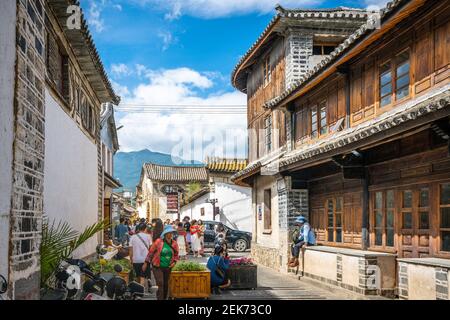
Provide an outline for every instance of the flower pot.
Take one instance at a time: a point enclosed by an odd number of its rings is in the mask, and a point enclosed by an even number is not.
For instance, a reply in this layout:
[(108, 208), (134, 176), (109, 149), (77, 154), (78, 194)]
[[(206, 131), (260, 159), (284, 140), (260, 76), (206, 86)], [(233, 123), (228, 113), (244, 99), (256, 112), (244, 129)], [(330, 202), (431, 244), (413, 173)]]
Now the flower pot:
[(250, 264), (252, 265), (235, 265), (231, 266), (227, 271), (227, 277), (231, 280), (231, 285), (230, 289), (257, 289), (257, 265)]
[(173, 299), (196, 299), (206, 299), (210, 297), (211, 291), (211, 280), (209, 271), (172, 271), (171, 274), (169, 284), (169, 297)]

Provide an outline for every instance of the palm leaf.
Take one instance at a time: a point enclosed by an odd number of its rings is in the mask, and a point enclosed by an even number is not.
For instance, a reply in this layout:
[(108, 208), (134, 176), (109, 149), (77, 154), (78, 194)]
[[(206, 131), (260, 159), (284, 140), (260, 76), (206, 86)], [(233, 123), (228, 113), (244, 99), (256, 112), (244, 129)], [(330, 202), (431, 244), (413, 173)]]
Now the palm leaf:
[(41, 285), (45, 286), (49, 279), (51, 278), (61, 261), (65, 259), (70, 258), (75, 250), (83, 245), (87, 241), (101, 231), (108, 227), (108, 223), (105, 221), (98, 222), (93, 225), (86, 228), (81, 234), (73, 229), (67, 222), (59, 221), (57, 224), (54, 219), (50, 224), (47, 217), (43, 218), (42, 237), (40, 249), (41, 261)]

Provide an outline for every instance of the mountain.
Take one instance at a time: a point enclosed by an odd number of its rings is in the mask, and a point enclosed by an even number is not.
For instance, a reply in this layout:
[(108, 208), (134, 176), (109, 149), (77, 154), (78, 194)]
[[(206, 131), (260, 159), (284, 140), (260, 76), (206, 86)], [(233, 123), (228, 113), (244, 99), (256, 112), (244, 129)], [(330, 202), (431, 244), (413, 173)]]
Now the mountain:
[(136, 186), (139, 182), (143, 164), (149, 162), (161, 165), (176, 165), (180, 163), (185, 166), (190, 165), (195, 166), (202, 165), (202, 163), (197, 161), (189, 161), (178, 158), (172, 158), (172, 155), (151, 151), (145, 148), (145, 150), (130, 152), (119, 152), (115, 155), (114, 162), (114, 177), (119, 179), (124, 189), (131, 190), (134, 194)]

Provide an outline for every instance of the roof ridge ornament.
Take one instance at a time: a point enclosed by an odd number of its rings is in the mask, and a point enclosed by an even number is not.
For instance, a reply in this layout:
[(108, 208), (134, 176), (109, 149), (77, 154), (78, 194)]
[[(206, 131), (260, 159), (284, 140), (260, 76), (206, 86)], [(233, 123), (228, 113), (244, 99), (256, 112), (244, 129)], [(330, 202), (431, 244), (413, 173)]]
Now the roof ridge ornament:
[(280, 15), (284, 16), (286, 12), (286, 10), (282, 5), (278, 3), (277, 5), (276, 3), (275, 10), (277, 11), (278, 15)]

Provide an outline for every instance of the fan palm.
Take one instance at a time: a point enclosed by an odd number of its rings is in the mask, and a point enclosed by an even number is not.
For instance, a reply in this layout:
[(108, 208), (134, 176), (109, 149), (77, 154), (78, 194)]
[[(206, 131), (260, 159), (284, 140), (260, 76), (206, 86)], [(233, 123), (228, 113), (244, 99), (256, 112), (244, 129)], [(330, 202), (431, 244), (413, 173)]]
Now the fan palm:
[(45, 286), (50, 277), (51, 277), (62, 260), (66, 259), (71, 257), (74, 251), (99, 232), (109, 227), (109, 223), (106, 221), (100, 221), (88, 227), (82, 232), (80, 233), (72, 228), (69, 223), (60, 221), (57, 224), (54, 219), (51, 223), (46, 216), (43, 220), (42, 233), (42, 239), (40, 248), (41, 264), (41, 286)]

